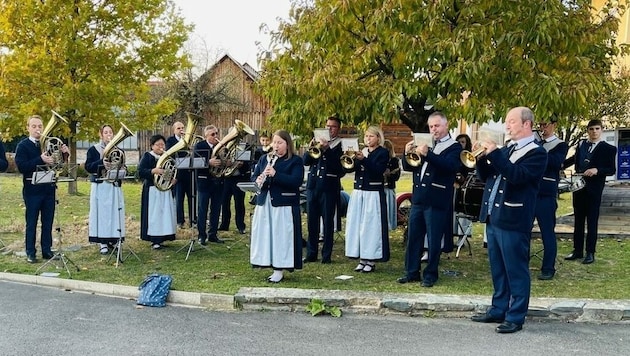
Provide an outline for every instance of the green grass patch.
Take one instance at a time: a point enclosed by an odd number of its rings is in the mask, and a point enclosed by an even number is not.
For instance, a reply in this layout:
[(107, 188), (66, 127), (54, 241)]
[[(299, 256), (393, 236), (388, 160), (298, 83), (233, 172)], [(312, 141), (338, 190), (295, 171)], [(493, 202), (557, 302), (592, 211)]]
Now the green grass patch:
[[(88, 244), (89, 183), (83, 179), (78, 182), (78, 195), (68, 195), (66, 184), (60, 184), (58, 192), (58, 204), (55, 227), (59, 227), (59, 233), (52, 232), (56, 241), (60, 235), (64, 247), (81, 246), (80, 250), (65, 254), (80, 267), (80, 272), (72, 271), (72, 279), (129, 285), (139, 285), (148, 274), (156, 272), (173, 275), (173, 290), (234, 294), (240, 287), (272, 287), (267, 281), (270, 270), (252, 269), (249, 263), (249, 235), (238, 235), (232, 218), (232, 231), (220, 232), (220, 237), (227, 240), (225, 245), (209, 244), (207, 250), (195, 246), (195, 250), (186, 261), (187, 248), (180, 252), (175, 252), (197, 237), (196, 230), (188, 229), (178, 230), (177, 241), (167, 242), (167, 248), (156, 251), (151, 249), (149, 243), (139, 240), (140, 193), (142, 184), (131, 182), (123, 184), (126, 207), (126, 240), (123, 251), (131, 247), (142, 261), (130, 257), (116, 269), (115, 259), (100, 255), (97, 246)], [(390, 262), (378, 264), (375, 273), (364, 274), (352, 272), (357, 262), (344, 257), (343, 232), (336, 233), (332, 264), (307, 263), (302, 270), (286, 274), (283, 282), (273, 287), (423, 293), (491, 295), (492, 291), (487, 255), (483, 246), (482, 225), (475, 222), (472, 239), (472, 257), (465, 248), (457, 259), (454, 254), (443, 254), (440, 263), (441, 274), (438, 283), (431, 289), (421, 288), (418, 283), (400, 285), (396, 281), (404, 272), (404, 250), (401, 227), (392, 233), (390, 241), (392, 254)], [(530, 266), (532, 274), (532, 297), (545, 297), (624, 299), (630, 298), (630, 279), (627, 272), (630, 268), (630, 247), (627, 241), (607, 238), (599, 241), (596, 262), (591, 265), (583, 265), (577, 261), (564, 261), (561, 257), (572, 250), (571, 241), (559, 240), (559, 254), (556, 277), (550, 281), (540, 281), (535, 278), (540, 268), (540, 259), (533, 257)], [(0, 174), (0, 192), (2, 199), (0, 214), (0, 238), (6, 245), (5, 250), (24, 251), (24, 206), (21, 193), (22, 185), (20, 176), (12, 174)], [(33, 275), (42, 264), (29, 265), (22, 257), (7, 253), (0, 256), (0, 271)], [(571, 212), (570, 194), (563, 194), (559, 201), (559, 215)], [(398, 184), (398, 192), (411, 191), (411, 176), (405, 173)], [(60, 272), (60, 278), (68, 278), (67, 273), (53, 264), (44, 270)], [(352, 188), (352, 176), (343, 178), (343, 186), (349, 192)], [(532, 252), (542, 248), (540, 239), (533, 239)], [(353, 275), (351, 280), (339, 280), (334, 278), (342, 274)], [(252, 207), (246, 203), (248, 209), (246, 218), (249, 232), (249, 216)], [(306, 238), (306, 217), (303, 217), (303, 230)]]

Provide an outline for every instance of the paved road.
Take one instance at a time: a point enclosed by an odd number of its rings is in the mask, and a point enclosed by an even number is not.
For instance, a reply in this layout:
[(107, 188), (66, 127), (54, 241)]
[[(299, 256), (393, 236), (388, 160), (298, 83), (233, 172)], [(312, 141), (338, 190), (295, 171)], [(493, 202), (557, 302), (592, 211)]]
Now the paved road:
[(479, 324), (460, 319), (434, 319), (393, 316), (373, 316), (345, 315), (341, 318), (323, 317), (312, 317), (305, 313), (269, 312), (211, 312), (198, 309), (170, 306), (163, 308), (138, 308), (133, 300), (120, 299), (10, 282), (0, 281), (0, 353), (4, 355), (33, 355), (38, 354), (69, 355), (342, 355), (385, 355), (389, 354), (414, 355), (425, 353), (432, 355), (558, 355), (630, 355), (630, 324), (600, 325), (551, 322), (540, 323), (534, 322), (527, 323), (523, 331), (512, 335), (498, 335), (493, 330), (494, 325)]

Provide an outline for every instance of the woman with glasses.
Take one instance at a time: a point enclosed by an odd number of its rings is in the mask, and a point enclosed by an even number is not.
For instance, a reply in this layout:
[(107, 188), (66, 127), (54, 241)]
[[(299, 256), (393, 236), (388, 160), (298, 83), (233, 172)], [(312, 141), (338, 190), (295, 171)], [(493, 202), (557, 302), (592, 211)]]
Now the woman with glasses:
[[(165, 191), (157, 189), (154, 184), (154, 175), (159, 174), (164, 174), (164, 169), (157, 167), (157, 162), (164, 153), (166, 140), (164, 136), (158, 134), (150, 138), (151, 151), (144, 153), (138, 165), (138, 174), (143, 181), (141, 211), (141, 231), (140, 236), (142, 240), (151, 242), (152, 248), (156, 250), (163, 248), (163, 242), (175, 240), (176, 236), (176, 206), (174, 197), (170, 189)], [(171, 183), (174, 185), (176, 181), (173, 179)]]

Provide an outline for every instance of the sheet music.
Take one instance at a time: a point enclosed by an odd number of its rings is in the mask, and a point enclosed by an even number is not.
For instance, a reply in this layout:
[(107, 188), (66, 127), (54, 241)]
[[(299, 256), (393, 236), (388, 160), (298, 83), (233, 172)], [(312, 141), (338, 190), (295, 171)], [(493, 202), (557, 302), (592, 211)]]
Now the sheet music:
[(314, 138), (316, 141), (320, 139), (320, 138), (326, 141), (330, 141), (330, 133), (328, 129), (324, 128), (317, 128), (319, 129), (314, 129)]
[(425, 144), (430, 148), (434, 147), (433, 146), (433, 135), (429, 133), (413, 133), (414, 146), (418, 147), (424, 144)]
[(503, 146), (505, 143), (505, 134), (502, 132), (485, 128), (480, 128), (477, 132), (477, 141), (487, 141), (494, 142), (498, 146)]
[(358, 138), (341, 138), (342, 151), (344, 152), (353, 151), (358, 151), (359, 149)]

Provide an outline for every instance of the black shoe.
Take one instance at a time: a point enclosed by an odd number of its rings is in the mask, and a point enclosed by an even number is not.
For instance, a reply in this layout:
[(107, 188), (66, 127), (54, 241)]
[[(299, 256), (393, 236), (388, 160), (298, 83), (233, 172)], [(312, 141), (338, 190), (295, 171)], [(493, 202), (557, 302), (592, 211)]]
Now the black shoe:
[(324, 264), (330, 264), (332, 263), (331, 259), (322, 259), (321, 263)]
[(302, 262), (305, 263), (316, 262), (317, 260), (316, 258), (306, 257), (304, 257)]
[(575, 260), (583, 258), (583, 254), (582, 253), (578, 253), (575, 251), (574, 251), (567, 255), (566, 255), (564, 259), (567, 260)]
[(26, 261), (31, 264), (37, 263), (37, 260), (35, 256), (30, 256), (31, 255), (27, 256), (27, 257)]
[(484, 314), (477, 314), (472, 316), (471, 319), (473, 322), (488, 323), (503, 323), (505, 319), (501, 318), (497, 318), (493, 317), (486, 313), (482, 313)]
[(238, 229), (239, 234), (244, 235), (246, 233), (245, 230), (246, 229)]
[(204, 240), (200, 238), (199, 237), (198, 241), (200, 245), (206, 246), (207, 244), (206, 240)]
[(228, 231), (228, 228), (226, 227), (220, 227), (216, 230), (221, 231)]
[(209, 239), (208, 241), (213, 243), (224, 244), (225, 242), (224, 240), (217, 238), (213, 238), (215, 239)]
[(518, 331), (522, 330), (522, 325), (513, 323), (508, 321), (505, 321), (496, 327), (495, 331), (498, 333), (514, 333)]
[(593, 253), (586, 253), (586, 255), (582, 262), (582, 264), (591, 264), (595, 261)]
[(401, 284), (404, 284), (412, 282), (420, 282), (421, 279), (418, 277), (412, 277), (404, 276), (397, 279), (397, 282)]
[(45, 253), (47, 254), (42, 254), (43, 259), (48, 260), (55, 258), (55, 255), (52, 253)]
[(426, 288), (430, 288), (433, 287), (435, 282), (426, 280), (424, 280), (421, 282), (421, 286)]
[(554, 273), (552, 272), (541, 272), (538, 276), (537, 278), (540, 280), (549, 280), (553, 279), (554, 275)]

